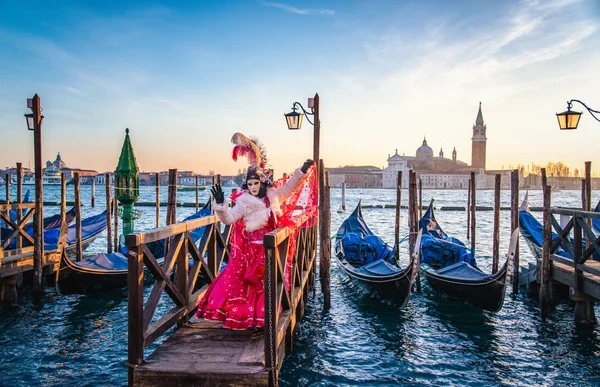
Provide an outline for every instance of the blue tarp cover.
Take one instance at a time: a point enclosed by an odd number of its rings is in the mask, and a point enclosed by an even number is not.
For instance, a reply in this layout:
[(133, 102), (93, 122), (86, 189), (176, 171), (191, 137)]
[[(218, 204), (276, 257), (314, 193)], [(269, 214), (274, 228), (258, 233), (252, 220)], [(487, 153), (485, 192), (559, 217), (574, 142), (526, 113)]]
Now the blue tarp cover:
[(104, 254), (96, 255), (92, 257), (85, 259), (79, 262), (73, 262), (78, 266), (85, 268), (103, 270), (128, 270), (128, 262), (126, 257), (119, 253), (115, 253), (113, 254)]
[[(106, 210), (101, 213), (84, 219), (83, 218), (81, 226), (82, 240), (85, 240), (98, 234), (105, 230), (107, 226), (106, 217)], [(58, 241), (60, 234), (60, 229), (53, 229), (44, 232), (44, 241), (45, 249), (49, 250), (53, 250), (57, 248)], [(68, 227), (67, 241), (67, 245), (74, 245), (76, 241), (76, 224), (73, 224)]]
[(360, 201), (352, 214), (345, 220), (338, 230), (336, 235), (335, 252), (342, 252), (345, 259), (354, 266), (358, 266), (370, 263), (379, 260), (385, 260), (391, 262), (395, 262), (394, 251), (384, 241), (373, 233), (365, 223), (361, 213)]
[[(520, 231), (522, 236), (528, 240), (534, 243), (537, 247), (542, 247), (543, 237), (543, 225), (527, 210), (521, 210), (519, 213)], [(559, 246), (553, 253), (567, 258), (572, 258), (570, 254), (561, 247)], [(558, 235), (553, 232), (552, 235), (552, 239), (553, 241), (557, 239)]]
[(473, 267), (477, 267), (475, 259), (470, 249), (465, 246), (464, 243), (457, 239), (449, 236), (441, 229), (435, 218), (433, 211), (433, 201), (423, 216), (419, 221), (419, 226), (422, 231), (421, 246), (421, 263), (427, 264), (434, 269), (439, 269), (460, 262), (465, 262)]
[(482, 279), (491, 278), (491, 276), (484, 273), (477, 268), (472, 266), (465, 262), (457, 262), (457, 263), (447, 266), (442, 269), (436, 271), (436, 275), (437, 274), (449, 277), (459, 278), (464, 279)]
[(358, 273), (367, 275), (372, 276), (374, 275), (379, 276), (387, 276), (395, 274), (402, 270), (399, 267), (395, 266), (384, 260), (378, 260), (354, 270)]

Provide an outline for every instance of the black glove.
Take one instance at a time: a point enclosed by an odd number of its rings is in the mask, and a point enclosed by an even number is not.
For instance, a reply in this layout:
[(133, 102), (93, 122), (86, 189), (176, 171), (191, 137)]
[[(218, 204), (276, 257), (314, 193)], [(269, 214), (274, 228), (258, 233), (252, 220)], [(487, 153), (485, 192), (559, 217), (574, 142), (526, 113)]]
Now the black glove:
[(302, 173), (306, 174), (308, 170), (313, 164), (313, 160), (311, 159), (307, 159), (304, 163), (302, 167), (301, 168)]
[(224, 201), (224, 194), (219, 184), (212, 186), (211, 191), (212, 195), (215, 200), (217, 204), (222, 204)]

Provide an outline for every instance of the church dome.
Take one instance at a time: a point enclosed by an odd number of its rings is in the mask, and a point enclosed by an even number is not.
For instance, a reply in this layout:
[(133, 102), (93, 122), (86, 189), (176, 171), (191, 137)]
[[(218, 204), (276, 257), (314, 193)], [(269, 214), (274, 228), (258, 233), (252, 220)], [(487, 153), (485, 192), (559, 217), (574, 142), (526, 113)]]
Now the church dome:
[(424, 138), (422, 146), (417, 149), (416, 153), (416, 157), (419, 158), (432, 158), (433, 156), (433, 150), (427, 144), (427, 142), (425, 138)]

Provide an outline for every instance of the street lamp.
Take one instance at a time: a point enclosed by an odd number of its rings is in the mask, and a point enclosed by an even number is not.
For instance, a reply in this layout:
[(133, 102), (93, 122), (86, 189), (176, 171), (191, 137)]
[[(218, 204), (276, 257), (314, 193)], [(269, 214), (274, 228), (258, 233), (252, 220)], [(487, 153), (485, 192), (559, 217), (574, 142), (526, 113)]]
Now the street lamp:
[[(293, 102), (292, 112), (285, 114), (286, 122), (289, 130), (297, 130), (301, 129), (302, 121), (305, 114), (308, 122), (312, 125), (315, 125), (309, 120), (308, 116), (315, 114), (314, 102), (314, 98), (308, 98), (308, 106), (311, 110), (310, 112), (306, 111), (302, 105), (298, 102)], [(299, 113), (296, 111), (299, 107), (303, 113)]]
[(577, 128), (580, 117), (582, 113), (580, 112), (572, 111), (571, 108), (573, 102), (577, 102), (584, 106), (592, 116), (595, 119), (600, 122), (600, 119), (593, 114), (595, 113), (600, 114), (600, 111), (597, 111), (590, 108), (583, 102), (575, 99), (573, 99), (567, 102), (568, 106), (567, 105), (568, 110), (561, 113), (556, 114), (558, 120), (559, 126), (561, 130), (572, 130)]

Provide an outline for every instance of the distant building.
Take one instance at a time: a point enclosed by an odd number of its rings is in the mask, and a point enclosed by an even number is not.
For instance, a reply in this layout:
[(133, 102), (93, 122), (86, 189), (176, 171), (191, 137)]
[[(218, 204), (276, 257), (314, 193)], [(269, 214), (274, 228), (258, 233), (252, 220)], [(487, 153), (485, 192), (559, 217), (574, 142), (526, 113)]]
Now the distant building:
[[(434, 157), (432, 148), (428, 146), (426, 138), (422, 144), (416, 151), (414, 156), (399, 155), (397, 148), (395, 154), (387, 157), (388, 166), (382, 170), (382, 184), (384, 188), (393, 188), (397, 186), (397, 180), (398, 172), (402, 171), (402, 187), (408, 187), (409, 171), (413, 170), (421, 175), (431, 174), (436, 175), (456, 173), (458, 171), (468, 166), (465, 162), (457, 160), (457, 153), (454, 147), (451, 159), (443, 157), (443, 151), (441, 148), (437, 157)], [(446, 183), (450, 185), (460, 185), (461, 177), (458, 176), (452, 179), (447, 179)]]
[(326, 168), (326, 171), (329, 172), (330, 182), (330, 187), (341, 187), (344, 182), (348, 188), (382, 188), (382, 174), (381, 169), (374, 166), (344, 166), (346, 167), (330, 168)]

